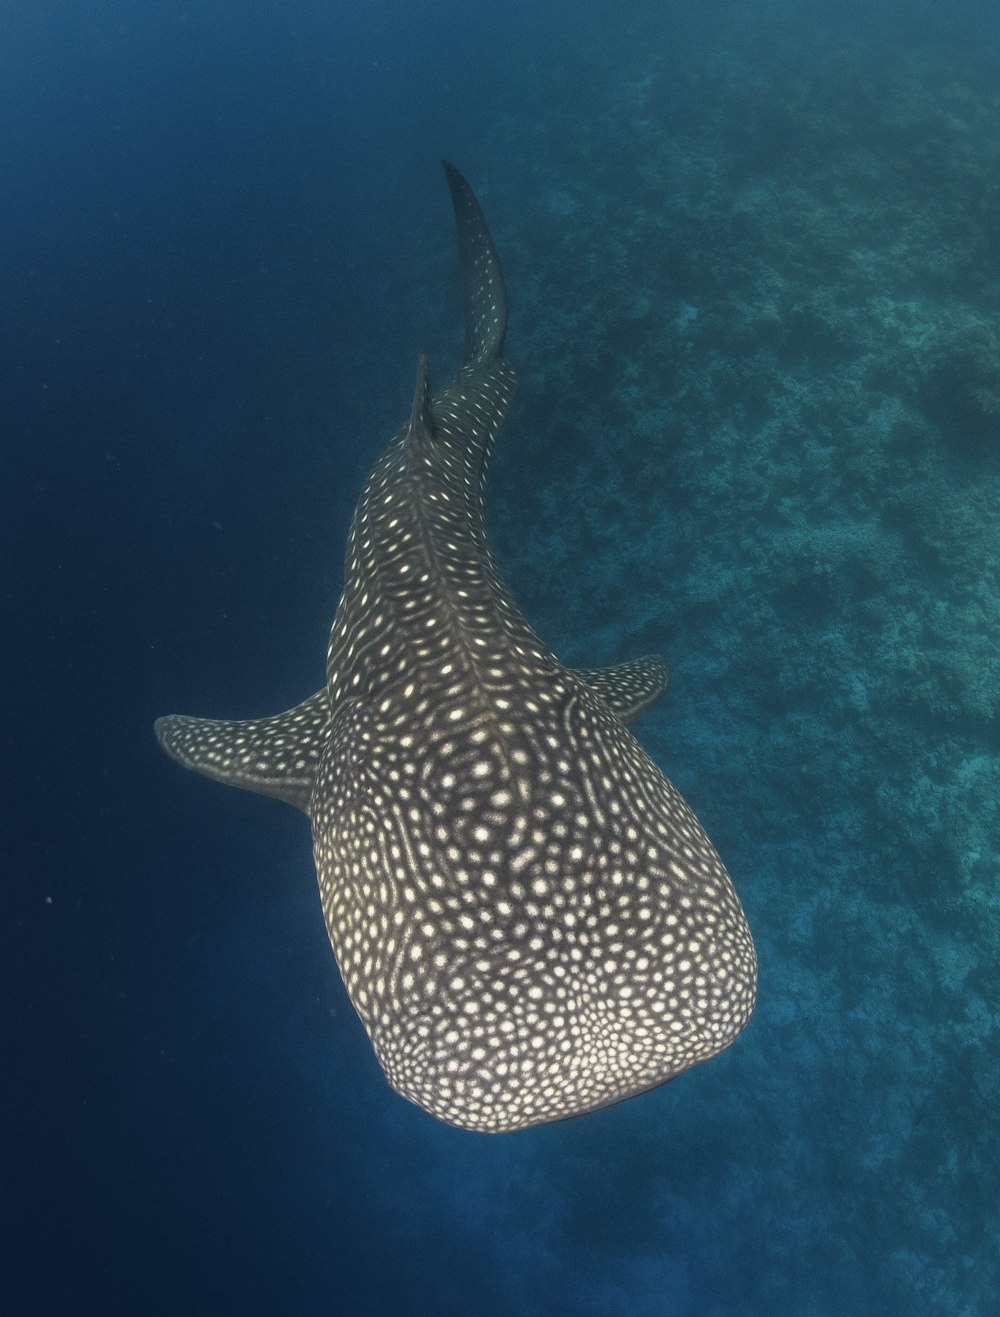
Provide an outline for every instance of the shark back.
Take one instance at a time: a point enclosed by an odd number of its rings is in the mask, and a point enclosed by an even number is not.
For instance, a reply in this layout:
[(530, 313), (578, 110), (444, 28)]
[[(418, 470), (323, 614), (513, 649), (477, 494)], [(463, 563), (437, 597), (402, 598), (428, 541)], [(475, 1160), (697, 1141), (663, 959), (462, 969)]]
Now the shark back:
[(385, 449), (362, 491), (348, 541), (344, 589), (327, 648), (327, 688), (288, 714), (247, 724), (166, 718), (156, 727), (163, 747), (189, 766), (221, 780), (286, 799), (309, 814), (323, 911), (341, 974), (392, 1087), (428, 1111), (461, 1128), (501, 1132), (577, 1114), (644, 1091), (723, 1049), (738, 1035), (752, 1011), (757, 974), (753, 943), (729, 876), (692, 811), (625, 726), (654, 702), (668, 684), (663, 660), (651, 656), (609, 669), (571, 670), (560, 664), (521, 615), (494, 562), (483, 520), (483, 490), (489, 455), (514, 391), (514, 375), (503, 358), (508, 301), (493, 241), (472, 191), (453, 167), (445, 165), (456, 217), (465, 300), (466, 358), (452, 386), (434, 399), (421, 357), (409, 419)]

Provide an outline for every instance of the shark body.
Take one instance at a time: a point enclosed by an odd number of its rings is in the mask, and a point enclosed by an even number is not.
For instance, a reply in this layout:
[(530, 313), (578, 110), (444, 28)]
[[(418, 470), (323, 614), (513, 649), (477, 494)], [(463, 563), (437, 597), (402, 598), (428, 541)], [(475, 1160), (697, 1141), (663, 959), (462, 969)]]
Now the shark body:
[(752, 938), (728, 874), (692, 811), (626, 728), (663, 693), (669, 677), (658, 656), (590, 672), (565, 668), (521, 616), (497, 568), (484, 530), (483, 495), (487, 461), (514, 390), (514, 375), (503, 357), (508, 301), (496, 251), (477, 201), (461, 174), (445, 164), (456, 218), (465, 300), (466, 358), (452, 386), (432, 400), (422, 357), (410, 417), (378, 460), (361, 494), (347, 545), (344, 589), (331, 630), (325, 687), (293, 710), (265, 719), (231, 722), (172, 716), (156, 722), (158, 742), (180, 763), (218, 780), (285, 800), (309, 815), (326, 928), (346, 987), (392, 1088), (438, 1118), (465, 1129), (499, 1133), (583, 1113), (647, 1090), (729, 1046), (749, 1019), (755, 999), (756, 959)]

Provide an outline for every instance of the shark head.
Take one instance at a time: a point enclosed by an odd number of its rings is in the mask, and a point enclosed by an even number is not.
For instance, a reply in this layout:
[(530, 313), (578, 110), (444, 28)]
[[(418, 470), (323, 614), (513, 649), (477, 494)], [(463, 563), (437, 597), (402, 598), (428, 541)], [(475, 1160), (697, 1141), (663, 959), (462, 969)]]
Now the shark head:
[(669, 679), (663, 661), (653, 655), (605, 669), (567, 669), (523, 619), (497, 567), (484, 530), (483, 497), (488, 458), (514, 392), (514, 374), (503, 357), (508, 300), (497, 254), (480, 207), (459, 171), (446, 164), (464, 278), (466, 361), (449, 388), (433, 397), (421, 357), (409, 419), (384, 450), (364, 486), (348, 538), (344, 588), (330, 635), (324, 688), (292, 710), (269, 718), (231, 722), (172, 716), (155, 724), (160, 745), (179, 762), (217, 780), (286, 800), (311, 819), (315, 864), (327, 930), (346, 987), (392, 1088), (438, 1118), (465, 1129), (500, 1133), (584, 1113), (650, 1089), (726, 1048), (745, 1026), (756, 998), (756, 956), (742, 908), (724, 866), (691, 809), (630, 733), (628, 724), (661, 696)]

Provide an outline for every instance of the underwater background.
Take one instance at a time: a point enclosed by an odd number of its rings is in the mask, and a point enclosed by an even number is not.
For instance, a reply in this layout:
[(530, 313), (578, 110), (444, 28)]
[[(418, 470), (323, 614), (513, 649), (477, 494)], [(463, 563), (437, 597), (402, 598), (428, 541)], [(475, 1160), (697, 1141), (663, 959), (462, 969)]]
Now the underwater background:
[[(0, 154), (4, 856), (0, 1313), (14, 1314), (796, 1315), (997, 1313), (1000, 1270), (1000, 25), (986, 0), (585, 3), (224, 0), (143, 4), (22, 0), (0, 12)], [(648, 1095), (566, 1123), (495, 1138), (448, 1129), (390, 1092), (340, 983), (320, 914), (306, 822), (289, 808), (184, 775), (155, 747), (152, 719), (170, 711), (241, 717), (285, 709), (319, 686), (349, 520), (367, 468), (408, 411), (419, 350), (442, 386), (462, 351), (458, 269), (441, 155), (456, 161), (477, 191), (496, 239), (512, 300), (508, 353), (521, 387), (496, 449), (487, 507), (497, 556), (527, 617), (566, 663), (591, 666), (662, 651), (674, 675), (667, 697), (636, 732), (695, 809), (734, 877), (758, 945), (761, 984), (755, 1017), (731, 1050)]]

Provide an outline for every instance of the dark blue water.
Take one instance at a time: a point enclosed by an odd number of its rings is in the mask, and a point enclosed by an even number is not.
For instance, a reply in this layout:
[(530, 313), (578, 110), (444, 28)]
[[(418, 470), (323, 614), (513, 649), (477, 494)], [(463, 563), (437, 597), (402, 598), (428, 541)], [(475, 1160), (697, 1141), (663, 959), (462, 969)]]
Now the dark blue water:
[[(502, 5), (221, 0), (205, 5), (10, 4), (0, 16), (2, 391), (4, 893), (0, 1311), (13, 1314), (789, 1314), (987, 1314), (996, 1311), (1000, 1225), (1000, 239), (1000, 50), (990, 5), (743, 3)], [(492, 1139), (445, 1128), (389, 1091), (340, 984), (322, 925), (305, 822), (289, 809), (185, 776), (155, 748), (152, 718), (169, 710), (242, 717), (288, 706), (319, 686), (348, 523), (365, 470), (408, 409), (418, 349), (443, 383), (460, 353), (460, 311), (442, 154), (454, 159), (480, 193), (504, 261), (513, 307), (507, 350), (522, 384), (493, 466), (490, 513), (497, 553), (527, 615), (567, 662), (596, 665), (659, 649), (674, 670), (668, 700), (639, 724), (640, 737), (694, 806), (731, 870), (758, 942), (762, 976), (757, 1014), (731, 1051), (648, 1096), (565, 1124)]]

